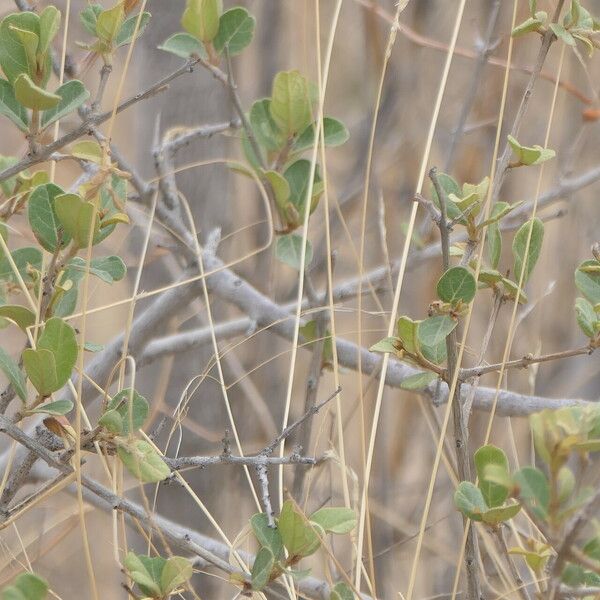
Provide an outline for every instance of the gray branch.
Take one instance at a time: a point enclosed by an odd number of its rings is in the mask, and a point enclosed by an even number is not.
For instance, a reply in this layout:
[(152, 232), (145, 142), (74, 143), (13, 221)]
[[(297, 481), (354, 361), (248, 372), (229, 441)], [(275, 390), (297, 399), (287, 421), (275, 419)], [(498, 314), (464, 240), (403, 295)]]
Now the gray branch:
[[(266, 328), (287, 340), (293, 340), (294, 318), (286, 308), (275, 303), (229, 269), (225, 269), (218, 258), (211, 255), (204, 258), (206, 271), (217, 271), (206, 279), (211, 292), (234, 305), (249, 316), (245, 319), (239, 319), (216, 326), (217, 337), (228, 337), (242, 334), (255, 324), (262, 328)], [(543, 409), (585, 404), (590, 402), (582, 399), (565, 398), (555, 399), (518, 393), (501, 389), (498, 400), (497, 414), (501, 416), (525, 416)], [(141, 363), (146, 364), (164, 353), (186, 350), (210, 341), (210, 328), (202, 328), (197, 330), (151, 342), (146, 350), (141, 353)], [(339, 364), (353, 370), (358, 370), (358, 358), (360, 353), (363, 372), (368, 375), (380, 367), (381, 356), (342, 338), (337, 338), (336, 342)], [(386, 385), (399, 388), (405, 379), (416, 374), (418, 370), (391, 357), (386, 375)], [(477, 387), (474, 397), (473, 408), (488, 412), (492, 409), (495, 388)], [(448, 390), (445, 382), (440, 385), (440, 395), (436, 396), (437, 386), (435, 382), (421, 392), (438, 403), (446, 402)], [(461, 393), (468, 396), (471, 385), (463, 385)]]
[[(86, 494), (86, 499), (107, 509), (119, 511), (136, 520), (145, 528), (159, 531), (171, 543), (177, 548), (200, 558), (206, 564), (212, 565), (229, 574), (234, 574), (249, 583), (249, 574), (229, 564), (230, 548), (224, 543), (184, 527), (159, 515), (150, 515), (138, 504), (113, 493), (108, 489), (89, 477), (82, 475), (82, 486), (92, 494), (93, 498)], [(0, 415), (0, 430), (38, 456), (51, 468), (65, 474), (72, 474), (72, 468), (60, 460), (39, 442), (25, 433), (4, 416)], [(328, 600), (330, 593), (329, 583), (308, 576), (298, 583), (298, 589), (303, 595), (323, 600)], [(242, 559), (248, 564), (252, 564), (255, 558), (252, 554), (239, 551)], [(361, 595), (363, 600), (371, 600), (369, 596)]]

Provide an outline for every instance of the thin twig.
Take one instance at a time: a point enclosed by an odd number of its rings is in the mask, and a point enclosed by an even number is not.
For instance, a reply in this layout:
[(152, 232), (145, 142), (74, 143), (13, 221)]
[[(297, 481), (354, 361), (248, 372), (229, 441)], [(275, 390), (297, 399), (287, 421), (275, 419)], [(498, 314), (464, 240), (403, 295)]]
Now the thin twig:
[[(533, 68), (524, 92), (511, 129), (510, 135), (518, 140), (518, 135), (528, 109), (535, 85), (540, 74), (547, 55), (552, 44), (556, 37), (549, 26), (543, 37), (541, 45)], [(509, 163), (512, 152), (510, 144), (506, 140), (503, 151), (499, 159), (491, 193), (491, 200), (492, 204), (496, 202), (508, 171)], [(553, 23), (557, 22), (563, 7), (565, 0), (558, 0), (552, 19)]]
[(288, 426), (280, 433), (276, 439), (263, 449), (262, 453), (267, 456), (271, 455), (278, 446), (284, 440), (308, 419), (317, 414), (321, 408), (322, 408), (337, 396), (341, 391), (341, 387), (335, 390), (328, 398), (310, 408), (305, 414), (296, 421)]
[[(457, 380), (453, 397), (449, 399), (452, 405), (452, 409), (454, 429), (454, 442), (457, 465), (457, 474), (460, 481), (471, 481), (471, 473), (468, 449), (468, 433), (461, 394), (461, 381)], [(481, 585), (479, 580), (478, 551), (476, 532), (475, 527), (468, 527), (468, 519), (463, 516), (463, 522), (468, 528), (464, 557), (467, 576), (467, 597), (471, 600), (479, 600), (481, 593)], [(440, 208), (440, 219), (438, 225), (440, 231), (442, 252), (442, 265), (444, 273), (449, 267), (449, 241), (447, 217), (447, 200), (446, 193), (440, 183), (436, 169), (432, 168), (429, 174), (437, 194)], [(457, 350), (458, 346), (458, 340), (456, 328), (446, 338), (447, 362), (447, 379), (448, 385), (452, 386), (458, 366)]]
[(509, 551), (506, 541), (504, 531), (504, 526), (501, 522), (499, 526), (495, 527), (492, 531), (499, 547), (500, 551), (508, 566), (512, 577), (516, 585), (516, 589), (523, 600), (531, 600), (530, 595), (516, 566)]
[(500, 370), (502, 367), (507, 368), (526, 368), (530, 365), (553, 361), (577, 356), (594, 354), (595, 346), (587, 345), (582, 347), (549, 354), (540, 356), (527, 355), (521, 358), (503, 363), (481, 366), (465, 369), (461, 369), (460, 378), (464, 381), (473, 377), (480, 377), (485, 374)]

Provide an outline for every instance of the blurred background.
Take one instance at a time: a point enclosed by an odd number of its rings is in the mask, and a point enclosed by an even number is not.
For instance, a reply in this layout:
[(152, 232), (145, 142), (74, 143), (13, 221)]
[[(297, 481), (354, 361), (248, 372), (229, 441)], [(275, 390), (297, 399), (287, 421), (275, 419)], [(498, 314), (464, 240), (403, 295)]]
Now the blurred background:
[[(455, 0), (411, 0), (402, 14), (379, 103), (364, 233), (364, 271), (384, 267), (374, 294), (365, 293), (360, 306), (354, 294), (336, 303), (336, 335), (355, 342), (368, 346), (386, 335), (397, 273), (392, 268), (400, 258), (428, 130), (459, 3)], [(332, 249), (335, 253), (334, 287), (358, 277), (369, 138), (395, 3), (391, 0), (344, 0), (335, 34), (324, 112), (344, 122), (351, 133), (346, 145), (326, 151)], [(406, 590), (443, 411), (407, 390), (385, 389), (369, 490), (369, 525), (365, 556), (379, 598), (393, 598)], [(429, 162), (461, 182), (476, 183), (490, 173), (511, 25), (513, 1), (467, 0)], [(598, 183), (541, 204), (538, 214), (546, 223), (543, 253), (527, 288), (530, 303), (519, 311), (512, 357), (565, 350), (586, 343), (575, 322), (573, 273), (599, 235)], [(299, 273), (275, 260), (273, 247), (254, 255), (267, 237), (264, 209), (255, 186), (220, 163), (186, 169), (176, 176), (178, 188), (189, 203), (201, 244), (218, 227), (220, 232), (219, 256), (261, 292), (283, 305), (296, 301)], [(184, 399), (188, 410), (166, 453), (180, 443), (180, 455), (220, 454), (225, 431), (231, 428), (219, 382), (210, 340), (183, 353), (165, 356), (138, 371), (135, 386), (152, 404), (149, 433), (167, 416), (167, 426), (157, 442), (165, 449), (175, 407)], [(334, 0), (255, 0), (241, 2), (258, 20), (252, 45), (231, 63), (244, 107), (270, 94), (272, 78), (280, 70), (298, 69), (313, 81), (317, 80), (316, 10), (319, 16), (321, 50), (326, 48), (335, 7)], [(257, 452), (274, 438), (283, 421), (292, 345), (267, 330), (219, 342), (227, 391), (244, 453)], [(61, 598), (89, 597), (74, 494), (65, 490), (30, 511), (18, 526), (0, 531), (2, 567), (0, 585), (13, 578), (26, 556)], [(231, 120), (235, 114), (227, 91), (204, 70), (174, 80), (168, 89), (118, 116), (112, 142), (146, 179), (155, 177), (152, 149), (156, 133)], [(600, 124), (583, 116), (597, 107), (598, 58), (567, 49), (549, 141), (558, 158), (546, 164), (541, 193), (553, 192), (564, 178), (577, 178), (600, 167)], [(417, 598), (445, 597), (451, 593), (463, 523), (452, 502), (453, 484), (443, 464), (438, 476), (417, 579)], [(245, 528), (256, 509), (243, 470), (232, 465), (185, 473), (187, 481), (229, 537), (250, 551), (254, 545)], [(345, 454), (352, 505), (358, 508), (364, 482), (365, 447), (371, 427), (378, 379), (340, 368)], [(176, 69), (182, 61), (156, 47), (180, 28), (184, 0), (147, 0), (152, 20), (136, 45), (125, 80), (124, 97), (137, 93)], [(560, 398), (597, 399), (600, 382), (597, 357), (582, 357), (508, 373), (503, 386), (520, 392)], [(314, 418), (309, 454), (327, 454), (331, 459), (306, 475), (304, 495), (296, 500), (311, 512), (325, 503), (344, 504), (334, 404)], [(442, 268), (439, 253), (425, 250), (439, 239), (420, 209), (398, 311), (415, 319), (425, 318)], [(90, 308), (130, 298), (147, 220), (147, 209), (133, 202), (127, 208), (134, 225), (106, 243), (129, 265), (129, 278), (112, 287), (94, 284)], [(87, 519), (96, 573), (104, 598), (126, 597), (114, 559), (112, 516), (90, 505)], [(546, 59), (518, 140), (524, 145), (544, 144), (560, 51), (555, 43)], [(539, 48), (539, 36), (532, 34), (515, 39), (501, 141), (509, 132)], [(163, 229), (154, 228), (139, 289), (151, 290), (178, 280), (182, 269)], [(160, 514), (214, 537), (217, 533), (183, 486), (160, 487), (155, 508)], [(178, 168), (203, 160), (242, 158), (238, 132), (231, 132), (194, 142), (176, 157)], [(514, 463), (529, 460), (531, 449), (527, 420), (496, 417), (491, 441), (505, 449)], [(310, 221), (309, 237), (315, 253), (307, 272), (311, 284), (322, 295), (327, 281), (326, 207), (322, 201)], [(477, 297), (463, 364), (474, 365), (493, 309), (493, 295), (483, 290)], [(89, 339), (104, 345), (122, 330), (130, 307), (126, 303), (88, 318)], [(201, 295), (177, 314), (166, 314), (157, 337), (209, 325)], [(509, 173), (499, 199), (508, 202), (534, 200), (538, 169), (519, 169)], [(303, 414), (311, 354), (302, 347), (297, 356), (290, 420)], [(501, 360), (512, 309), (508, 303), (501, 308), (485, 358), (490, 364)], [(201, 598), (233, 598), (236, 590), (213, 574), (195, 576), (194, 589)], [(76, 16), (86, 2), (75, 0), (70, 3), (69, 60), (80, 66), (86, 53), (74, 45), (87, 37)], [(1, 120), (0, 153), (20, 157), (26, 150), (26, 141), (5, 120)], [(243, 315), (217, 297), (211, 299), (212, 319), (219, 324)], [(489, 414), (474, 412), (470, 420), (471, 450), (482, 442)], [(127, 50), (119, 51), (103, 109), (112, 108)], [(351, 540), (339, 537), (332, 546), (344, 569), (352, 569)], [(334, 372), (324, 369), (317, 396), (323, 400), (335, 390)], [(79, 174), (71, 164), (59, 163), (57, 181), (70, 186)], [(306, 561), (325, 580), (332, 575), (323, 556)], [(99, 63), (80, 75), (90, 90), (97, 89)], [(500, 271), (511, 268), (510, 233), (506, 233)], [(528, 17), (528, 2), (519, 1), (517, 23)], [(16, 10), (10, 0), (0, 0), (0, 16)], [(128, 544), (141, 550), (145, 546), (131, 529)], [(65, 131), (79, 123), (76, 113), (60, 124)], [(554, 2), (538, 0), (538, 9), (553, 14)], [(600, 14), (600, 1), (586, 0), (591, 14)], [(285, 487), (292, 489), (294, 470), (285, 469)], [(27, 227), (17, 219), (14, 224), (27, 243)], [(2, 346), (13, 344), (10, 331), (2, 330)], [(495, 386), (496, 374), (482, 378), (481, 385)], [(276, 471), (271, 474), (273, 499), (277, 498)], [(89, 468), (101, 478), (101, 471), (90, 456)], [(141, 498), (135, 485), (130, 482), (130, 497)], [(136, 316), (151, 300), (137, 301)], [(65, 16), (66, 2), (56, 1)]]

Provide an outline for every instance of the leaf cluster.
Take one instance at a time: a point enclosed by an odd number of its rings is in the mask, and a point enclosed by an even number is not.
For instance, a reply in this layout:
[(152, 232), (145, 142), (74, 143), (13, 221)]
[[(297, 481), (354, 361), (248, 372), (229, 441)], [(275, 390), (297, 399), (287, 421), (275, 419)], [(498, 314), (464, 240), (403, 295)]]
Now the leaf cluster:
[[(297, 579), (307, 576), (310, 571), (295, 568), (300, 560), (313, 554), (320, 548), (326, 534), (348, 534), (356, 525), (357, 519), (354, 511), (347, 508), (324, 507), (306, 517), (297, 507), (293, 501), (287, 500), (284, 504), (274, 527), (269, 526), (267, 514), (257, 513), (251, 518), (250, 524), (260, 547), (252, 567), (251, 576), (253, 591), (259, 591), (285, 573)], [(331, 599), (354, 597), (347, 595), (347, 587), (344, 583), (332, 591)]]

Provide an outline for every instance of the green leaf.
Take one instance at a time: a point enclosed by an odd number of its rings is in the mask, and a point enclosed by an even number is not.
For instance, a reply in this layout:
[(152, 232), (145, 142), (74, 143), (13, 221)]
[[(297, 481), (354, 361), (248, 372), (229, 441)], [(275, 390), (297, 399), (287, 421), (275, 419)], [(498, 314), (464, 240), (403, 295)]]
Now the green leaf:
[(558, 498), (559, 502), (562, 503), (566, 502), (572, 494), (576, 485), (576, 480), (574, 475), (570, 468), (563, 466), (559, 471), (557, 476)]
[(588, 10), (581, 6), (580, 0), (572, 0), (570, 10), (564, 18), (564, 22), (565, 26), (576, 26), (582, 29), (597, 29), (595, 22)]
[(100, 40), (112, 44), (123, 24), (125, 17), (125, 12), (122, 0), (121, 0), (111, 8), (106, 10), (102, 10), (97, 16), (96, 25), (96, 34)]
[(37, 50), (40, 55), (42, 55), (48, 51), (51, 43), (60, 29), (61, 15), (60, 11), (55, 6), (49, 5), (39, 14), (40, 32), (39, 44)]
[[(62, 286), (67, 282), (71, 282), (71, 286), (69, 290), (62, 294), (54, 306), (54, 315), (64, 317), (70, 315), (75, 310), (77, 299), (79, 283), (86, 273), (86, 261), (80, 257), (74, 257), (67, 265), (60, 282)], [(112, 283), (123, 278), (126, 272), (126, 267), (122, 260), (116, 256), (109, 256), (92, 259), (90, 265), (90, 274), (95, 276), (108, 283)]]
[(118, 456), (131, 474), (142, 482), (149, 483), (156, 483), (165, 479), (170, 475), (170, 469), (160, 456), (149, 443), (143, 440), (135, 440), (130, 443), (122, 443), (117, 449)]
[(219, 0), (187, 0), (186, 7), (181, 20), (183, 28), (199, 40), (205, 43), (211, 42), (216, 37), (219, 30), (219, 22), (221, 9)]
[(510, 482), (510, 478), (508, 460), (505, 453), (500, 449), (492, 445), (487, 445), (478, 449), (474, 456), (474, 461), (479, 481), (479, 485), (484, 499), (488, 507), (493, 508), (500, 506), (505, 502), (509, 495), (510, 488), (503, 485), (499, 485), (489, 480), (487, 475), (490, 465), (500, 469)]
[(281, 175), (277, 172), (272, 170), (264, 171), (264, 175), (271, 185), (277, 206), (283, 218), (285, 219), (286, 209), (290, 195), (290, 187), (288, 181)]
[[(296, 234), (286, 234), (278, 237), (275, 252), (277, 259), (297, 270), (301, 268), (302, 245), (303, 237)], [(304, 266), (306, 269), (312, 260), (312, 246), (309, 240), (306, 240), (306, 249)]]
[(0, 79), (0, 114), (6, 117), (22, 131), (26, 132), (29, 128), (29, 119), (26, 109), (20, 104), (15, 95), (12, 85), (7, 81), (1, 78)]
[(566, 585), (570, 587), (577, 587), (581, 586), (585, 584), (585, 575), (586, 573), (582, 566), (571, 563), (567, 563), (564, 568), (561, 574), (561, 582)]
[(160, 557), (152, 558), (136, 555), (132, 552), (128, 552), (123, 562), (123, 564), (132, 580), (136, 583), (145, 594), (157, 598), (161, 596), (160, 577), (166, 561)]
[(535, 514), (544, 520), (547, 516), (550, 499), (550, 490), (548, 481), (543, 472), (536, 468), (527, 466), (522, 468), (513, 475), (513, 479), (518, 490), (518, 498)]
[(122, 418), (122, 427), (121, 432), (126, 435), (141, 428), (148, 417), (149, 411), (149, 405), (146, 399), (136, 391), (129, 388), (121, 391), (114, 396), (107, 407), (107, 411), (116, 410)]
[(24, 331), (35, 323), (36, 315), (29, 309), (20, 305), (0, 305), (0, 317), (12, 321)]
[(275, 558), (269, 547), (262, 547), (257, 554), (254, 561), (251, 572), (252, 589), (255, 591), (261, 591), (268, 583), (275, 564)]
[(9, 82), (13, 85), (19, 74), (27, 74), (32, 77), (34, 74), (28, 59), (27, 51), (16, 32), (13, 30), (17, 29), (31, 32), (39, 37), (40, 31), (39, 16), (32, 12), (24, 12), (10, 14), (4, 18), (0, 24), (0, 65)]
[(428, 387), (430, 383), (437, 379), (438, 376), (434, 373), (429, 371), (421, 372), (403, 379), (400, 384), (401, 389), (412, 391), (418, 391), (423, 390)]
[(9, 381), (16, 393), (23, 402), (25, 402), (27, 398), (26, 384), (25, 377), (15, 361), (6, 353), (2, 347), (0, 347), (0, 370), (2, 371)]
[(54, 107), (60, 102), (61, 98), (59, 95), (48, 92), (33, 82), (28, 74), (22, 73), (16, 79), (13, 84), (16, 99), (25, 107), (37, 110), (47, 110)]
[(355, 511), (349, 508), (341, 507), (325, 507), (318, 510), (310, 516), (310, 521), (321, 526), (325, 532), (339, 534), (345, 534), (350, 532), (356, 527), (357, 521), (357, 517)]
[(66, 233), (71, 236), (75, 245), (80, 248), (84, 248), (88, 246), (92, 228), (94, 229), (93, 238), (95, 238), (99, 228), (98, 219), (94, 205), (90, 202), (84, 201), (81, 197), (76, 194), (69, 193), (60, 195), (55, 198), (55, 211)]
[(181, 32), (171, 36), (157, 48), (188, 60), (190, 57), (197, 56), (206, 59), (207, 55), (202, 43), (190, 34)]
[(441, 342), (435, 346), (428, 346), (420, 345), (419, 351), (428, 361), (433, 363), (437, 365), (441, 365), (446, 359), (448, 357), (446, 351), (446, 342)]
[[(18, 176), (14, 176), (0, 182), (0, 191), (7, 197), (12, 196), (16, 185)], [(17, 158), (13, 156), (6, 156), (0, 155), (0, 169), (3, 171), (19, 162)], [(0, 233), (5, 240), (7, 239), (7, 234), (6, 225), (0, 222)], [(0, 99), (2, 94), (1, 87), (4, 80), (0, 79)], [(0, 103), (0, 112), (2, 109)], [(25, 108), (23, 110), (26, 115)]]
[(351, 588), (347, 584), (343, 582), (338, 582), (333, 588), (330, 593), (329, 600), (354, 600), (355, 596)]
[[(540, 255), (541, 251), (544, 233), (544, 227), (543, 223), (540, 219), (536, 218), (525, 222), (519, 229), (515, 235), (513, 242), (512, 248), (514, 259), (514, 275), (517, 285), (520, 281), (524, 269), (524, 273), (522, 284), (524, 285), (534, 268)], [(527, 248), (527, 242), (530, 235), (530, 239), (529, 248)], [(525, 255), (527, 249), (527, 257)]]
[(104, 412), (98, 421), (98, 425), (104, 428), (109, 432), (116, 435), (120, 435), (123, 431), (123, 418), (117, 410), (112, 409)]
[(60, 101), (54, 107), (49, 110), (45, 110), (42, 115), (41, 124), (43, 129), (80, 107), (90, 96), (89, 92), (81, 81), (73, 79), (60, 86), (56, 91)]
[(512, 30), (511, 35), (513, 37), (517, 37), (533, 31), (538, 31), (543, 25), (547, 19), (547, 14), (543, 11), (538, 11), (535, 15), (527, 19), (523, 22), (518, 25)]
[(433, 347), (445, 342), (446, 338), (456, 327), (459, 322), (446, 315), (441, 315), (430, 317), (418, 323), (417, 332), (419, 343), (423, 346)]
[(277, 125), (271, 114), (271, 99), (262, 99), (254, 102), (249, 113), (249, 118), (255, 138), (259, 145), (270, 151), (276, 151), (282, 148), (285, 143), (285, 137)]
[(521, 505), (517, 503), (504, 506), (500, 506), (489, 509), (482, 514), (482, 521), (491, 525), (497, 525), (502, 522), (507, 521), (514, 517), (521, 509)]
[[(437, 177), (440, 185), (446, 196), (446, 207), (447, 217), (452, 220), (455, 219), (459, 219), (459, 222), (465, 223), (464, 219), (460, 219), (462, 212), (450, 198), (450, 196), (461, 197), (462, 191), (457, 182), (450, 176), (444, 173), (438, 173)], [(439, 198), (435, 186), (431, 185), (431, 196), (434, 203), (439, 209), (440, 206)]]
[(281, 557), (283, 550), (283, 542), (278, 527), (269, 527), (268, 516), (264, 513), (257, 513), (250, 518), (250, 523), (254, 533), (258, 541), (261, 546), (269, 548), (277, 561)]
[(273, 82), (270, 109), (273, 119), (279, 128), (288, 136), (297, 134), (305, 129), (312, 120), (312, 109), (308, 81), (298, 70), (281, 72), (276, 75)]
[(402, 316), (398, 319), (396, 328), (399, 340), (400, 338), (401, 345), (406, 351), (412, 354), (417, 354), (418, 338), (417, 333), (418, 323), (406, 316)]
[(371, 346), (369, 349), (372, 352), (377, 352), (397, 354), (398, 350), (397, 343), (398, 345), (398, 338), (392, 337), (386, 337)]
[(577, 287), (590, 302), (594, 305), (600, 303), (600, 271), (596, 269), (600, 266), (597, 260), (586, 260), (580, 264), (575, 273), (575, 283)]
[(167, 559), (163, 567), (160, 579), (160, 585), (163, 595), (171, 595), (175, 590), (181, 586), (190, 579), (193, 573), (193, 568), (191, 563), (187, 558), (179, 556), (174, 556)]
[(518, 293), (519, 303), (524, 304), (528, 302), (528, 298), (526, 294), (521, 289), (520, 292), (516, 283), (506, 278), (502, 278), (502, 284), (508, 297), (513, 299), (517, 298)]
[(289, 185), (290, 191), (289, 200), (294, 206), (300, 218), (298, 225), (303, 221), (307, 198), (309, 191), (311, 192), (310, 209), (310, 215), (315, 210), (318, 204), (318, 199), (323, 190), (323, 184), (316, 166), (315, 165), (312, 189), (310, 189), (311, 161), (304, 159), (299, 159), (290, 165), (284, 172), (284, 176)]
[(43, 404), (29, 411), (31, 413), (42, 413), (59, 416), (64, 415), (68, 413), (72, 410), (74, 406), (72, 400), (64, 399), (44, 404)]
[(585, 441), (573, 444), (571, 447), (576, 450), (582, 453), (596, 452), (600, 451), (600, 439), (590, 439)]
[(70, 148), (70, 155), (79, 159), (94, 163), (99, 165), (102, 164), (103, 156), (103, 151), (101, 146), (96, 141), (86, 140), (82, 140), (73, 144)]
[(490, 265), (495, 269), (497, 268), (500, 260), (502, 249), (502, 238), (499, 226), (497, 223), (493, 223), (488, 226), (486, 238), (489, 259), (490, 261)]
[(54, 355), (51, 351), (43, 349), (36, 350), (28, 348), (23, 351), (22, 358), (26, 373), (31, 382), (38, 392), (44, 397), (49, 395), (62, 387), (58, 384), (56, 367)]
[[(22, 278), (26, 281), (31, 279), (28, 273), (28, 269), (32, 268), (38, 271), (41, 270), (42, 254), (38, 248), (30, 247), (15, 249), (11, 254), (13, 260)], [(17, 279), (7, 258), (3, 255), (0, 249), (0, 280), (5, 280), (17, 283)]]
[(499, 271), (492, 269), (486, 269), (482, 268), (480, 271), (478, 281), (486, 286), (491, 287), (498, 283), (502, 281), (503, 277)]
[(298, 582), (310, 575), (312, 569), (302, 569), (286, 568), (285, 573), (292, 577), (295, 582)]
[[(580, 297), (576, 299), (575, 308), (578, 324), (587, 337), (591, 338), (595, 337), (598, 332), (595, 325), (598, 323), (598, 318), (591, 303), (585, 299)], [(0, 315), (2, 315), (1, 308), (0, 309)]]
[(108, 179), (102, 187), (100, 195), (101, 201), (100, 211), (104, 215), (102, 219), (102, 226), (94, 237), (94, 244), (98, 244), (109, 236), (114, 230), (117, 223), (123, 222), (122, 217), (121, 208), (114, 203), (117, 202), (121, 207), (125, 205), (127, 201), (127, 179), (114, 175)]
[(482, 516), (488, 509), (480, 489), (470, 482), (464, 481), (459, 484), (454, 496), (454, 501), (457, 509), (467, 517), (474, 521), (482, 521)]
[(460, 301), (467, 304), (471, 302), (475, 296), (477, 287), (475, 278), (467, 268), (459, 266), (448, 268), (439, 280), (437, 284), (437, 293), (439, 298), (445, 302), (455, 305)]
[(510, 203), (500, 201), (495, 203), (490, 213), (489, 217), (485, 220), (479, 225), (479, 229), (482, 229), (484, 226), (493, 224), (498, 222), (517, 208), (523, 204), (523, 202), (516, 202), (511, 205)]
[(291, 557), (302, 557), (311, 555), (320, 547), (320, 541), (319, 537), (315, 531), (319, 529), (318, 525), (311, 526), (304, 515), (298, 512), (291, 501), (287, 499), (284, 503), (278, 521), (278, 528), (284, 545)]
[(44, 600), (47, 596), (49, 586), (45, 579), (33, 573), (23, 573), (17, 576), (13, 584), (3, 589), (2, 594), (2, 600)]
[(586, 542), (584, 546), (583, 551), (585, 555), (592, 558), (597, 561), (600, 560), (600, 537), (596, 536), (590, 539)]
[(517, 159), (517, 164), (527, 166), (538, 165), (555, 157), (555, 153), (554, 150), (544, 148), (538, 145), (531, 147), (522, 146), (515, 138), (509, 135), (508, 137), (508, 141)]
[(50, 253), (54, 253), (58, 247), (63, 248), (70, 242), (70, 237), (64, 232), (56, 214), (54, 203), (57, 196), (64, 194), (64, 190), (52, 183), (49, 183), (36, 187), (30, 195), (28, 202), (28, 218), (33, 233), (42, 247)]
[[(125, 275), (127, 270), (125, 264), (121, 258), (117, 256), (109, 256), (92, 259), (90, 263), (90, 273), (105, 282), (110, 284), (122, 280)], [(68, 270), (79, 271), (83, 277), (86, 271), (86, 261), (80, 257), (74, 257), (68, 264)]]
[(556, 36), (568, 45), (573, 47), (576, 46), (576, 42), (572, 34), (558, 23), (553, 23), (548, 24), (550, 28)]
[(96, 34), (97, 21), (98, 15), (102, 12), (103, 8), (100, 4), (96, 3), (86, 5), (80, 13), (80, 20), (82, 24), (88, 33), (96, 38), (97, 32)]
[(144, 31), (149, 21), (151, 16), (149, 12), (144, 12), (140, 18), (139, 15), (131, 16), (124, 21), (117, 34), (114, 40), (114, 44), (117, 48), (130, 43), (133, 41), (133, 37), (139, 17), (140, 21), (136, 36), (137, 39)]
[(595, 47), (594, 43), (591, 41), (589, 33), (592, 33), (588, 31), (587, 35), (583, 34), (573, 33), (572, 36), (574, 40), (578, 40), (582, 42), (586, 47), (588, 51), (588, 55), (590, 58), (593, 54)]
[(75, 366), (78, 354), (78, 347), (74, 329), (62, 319), (56, 317), (52, 317), (47, 321), (43, 331), (38, 340), (37, 348), (50, 351), (54, 355), (56, 372), (56, 377), (59, 388), (66, 384), (71, 375), (72, 371)]
[(262, 163), (264, 160), (263, 153), (260, 147), (258, 147), (260, 153), (260, 157), (256, 154), (253, 143), (252, 145), (245, 130), (242, 130), (240, 134), (241, 146), (244, 156), (252, 169), (249, 169), (235, 163), (229, 163), (235, 165), (232, 170), (233, 170), (253, 178), (252, 171), (260, 172)]
[(532, 414), (529, 418), (530, 427), (536, 452), (545, 463), (550, 464), (551, 458), (550, 449), (547, 444), (546, 435), (548, 416), (546, 412), (542, 411), (542, 412)]
[(350, 133), (344, 124), (340, 121), (331, 117), (324, 117), (323, 122), (323, 131), (324, 141), (326, 146), (335, 147), (342, 145), (349, 139)]
[[(323, 129), (324, 141), (326, 146), (334, 147), (342, 145), (349, 139), (349, 132), (343, 123), (331, 117), (324, 117), (323, 122)], [(311, 123), (298, 137), (295, 142), (293, 148), (297, 152), (305, 150), (314, 147), (316, 129), (314, 124)]]
[(38, 23), (38, 28), (35, 32), (28, 29), (23, 29), (17, 26), (10, 25), (9, 28), (13, 35), (20, 41), (21, 45), (25, 52), (28, 67), (27, 74), (33, 76), (34, 72), (38, 76), (37, 51), (39, 43), (39, 21)]
[(548, 546), (539, 543), (539, 550), (531, 551), (518, 547), (509, 548), (509, 554), (522, 555), (527, 564), (536, 574), (540, 574), (543, 570), (548, 560), (552, 553)]
[(239, 7), (235, 7), (222, 14), (219, 21), (219, 29), (213, 43), (216, 51), (221, 54), (226, 47), (231, 57), (240, 53), (249, 45), (252, 40), (255, 26), (255, 19), (245, 8)]

